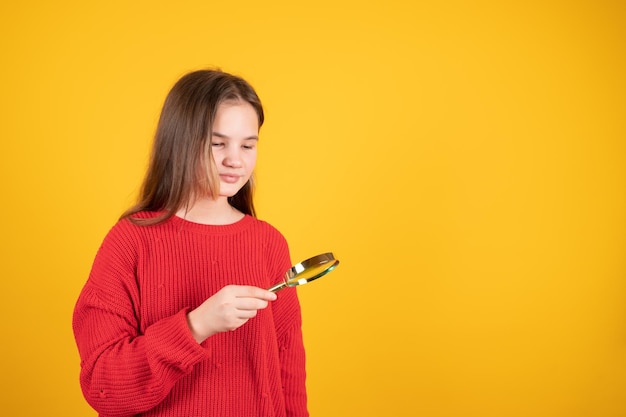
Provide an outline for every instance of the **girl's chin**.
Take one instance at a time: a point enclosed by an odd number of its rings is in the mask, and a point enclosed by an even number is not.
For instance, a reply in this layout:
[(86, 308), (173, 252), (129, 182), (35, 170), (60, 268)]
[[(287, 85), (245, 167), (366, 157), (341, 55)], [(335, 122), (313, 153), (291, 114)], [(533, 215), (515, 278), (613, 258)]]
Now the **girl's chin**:
[(231, 197), (238, 193), (243, 187), (243, 185), (235, 184), (229, 184), (221, 183), (220, 186), (220, 190), (219, 195), (223, 197)]
[(220, 192), (219, 194), (219, 198), (230, 198), (236, 195), (238, 193), (236, 192)]

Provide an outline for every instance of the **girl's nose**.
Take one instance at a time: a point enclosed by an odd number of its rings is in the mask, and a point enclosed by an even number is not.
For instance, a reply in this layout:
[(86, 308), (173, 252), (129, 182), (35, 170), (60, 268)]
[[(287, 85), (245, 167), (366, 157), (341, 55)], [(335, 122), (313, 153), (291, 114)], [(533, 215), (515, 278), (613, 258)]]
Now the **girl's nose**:
[(230, 150), (225, 156), (225, 157), (223, 162), (226, 166), (238, 168), (236, 167), (241, 167), (242, 163), (241, 162), (241, 158), (238, 151), (236, 150)]

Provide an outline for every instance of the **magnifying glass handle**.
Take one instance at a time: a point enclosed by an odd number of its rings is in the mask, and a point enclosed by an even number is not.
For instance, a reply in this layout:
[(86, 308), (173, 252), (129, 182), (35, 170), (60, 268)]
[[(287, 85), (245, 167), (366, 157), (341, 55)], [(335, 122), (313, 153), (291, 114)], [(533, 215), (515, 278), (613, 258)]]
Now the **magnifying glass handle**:
[(282, 282), (275, 285), (268, 289), (268, 291), (273, 292), (275, 293), (288, 286), (286, 282)]

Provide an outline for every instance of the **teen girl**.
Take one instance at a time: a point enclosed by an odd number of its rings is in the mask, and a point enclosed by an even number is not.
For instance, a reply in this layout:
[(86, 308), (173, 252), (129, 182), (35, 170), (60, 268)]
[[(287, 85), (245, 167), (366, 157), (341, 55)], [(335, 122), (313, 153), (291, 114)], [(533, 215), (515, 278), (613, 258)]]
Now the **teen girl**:
[(176, 83), (166, 98), (158, 125), (152, 155), (137, 205), (126, 212), (104, 239), (74, 310), (73, 328), (81, 359), (80, 383), (87, 402), (103, 416), (240, 417), (275, 416), (308, 417), (305, 387), (305, 357), (302, 339), (300, 307), (295, 289), (284, 289), (278, 297), (265, 289), (279, 281), (291, 265), (287, 242), (276, 229), (255, 217), (252, 176), (257, 154), (259, 128), (265, 120), (261, 103), (253, 88), (243, 79), (221, 71), (205, 70), (188, 73)]

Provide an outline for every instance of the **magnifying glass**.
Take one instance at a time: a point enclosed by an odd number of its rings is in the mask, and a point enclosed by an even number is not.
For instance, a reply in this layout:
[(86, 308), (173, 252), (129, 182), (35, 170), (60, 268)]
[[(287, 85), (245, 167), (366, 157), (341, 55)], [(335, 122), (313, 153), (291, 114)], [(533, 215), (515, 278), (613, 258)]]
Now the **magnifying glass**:
[(334, 258), (333, 254), (329, 252), (315, 256), (299, 263), (290, 268), (285, 274), (282, 282), (279, 283), (268, 289), (268, 291), (277, 292), (287, 287), (293, 287), (305, 284), (321, 277), (334, 269), (340, 262)]

